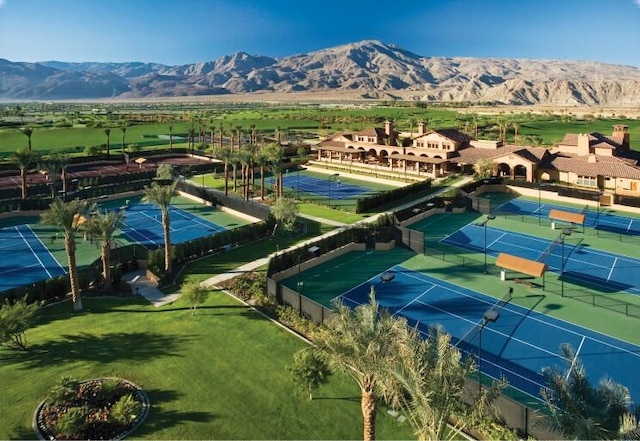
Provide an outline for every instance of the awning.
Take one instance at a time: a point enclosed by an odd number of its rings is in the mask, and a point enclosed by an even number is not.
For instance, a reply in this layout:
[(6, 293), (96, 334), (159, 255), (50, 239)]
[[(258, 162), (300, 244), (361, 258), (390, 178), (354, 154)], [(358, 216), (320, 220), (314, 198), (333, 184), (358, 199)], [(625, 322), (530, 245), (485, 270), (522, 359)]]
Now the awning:
[(549, 219), (554, 220), (569, 222), (574, 224), (583, 225), (585, 220), (586, 215), (583, 213), (579, 213), (564, 211), (556, 209), (551, 209), (549, 213)]
[(135, 163), (140, 164), (141, 164), (147, 161), (147, 159), (143, 157), (139, 157), (134, 160)]

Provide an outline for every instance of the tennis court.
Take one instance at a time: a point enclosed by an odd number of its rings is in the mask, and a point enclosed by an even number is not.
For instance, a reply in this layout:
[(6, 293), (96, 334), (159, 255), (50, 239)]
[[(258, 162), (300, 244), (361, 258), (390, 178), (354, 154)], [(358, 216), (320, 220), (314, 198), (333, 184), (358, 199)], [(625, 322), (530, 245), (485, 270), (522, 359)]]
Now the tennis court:
[(66, 271), (28, 224), (23, 224), (0, 229), (0, 293), (16, 287), (28, 285), (32, 283), (66, 274)]
[(496, 257), (500, 253), (505, 253), (529, 259), (546, 263), (549, 269), (577, 281), (582, 281), (598, 285), (604, 288), (625, 291), (635, 294), (640, 294), (640, 260), (635, 258), (611, 253), (591, 248), (579, 239), (577, 243), (572, 243), (566, 237), (563, 244), (559, 238), (554, 241), (542, 238), (495, 228), (483, 226), (472, 223), (466, 225), (458, 230), (442, 239), (442, 243), (482, 253), (486, 250), (487, 255)]
[(622, 216), (601, 210), (590, 208), (586, 210), (582, 210), (565, 206), (545, 203), (539, 203), (523, 199), (513, 199), (501, 205), (496, 208), (497, 212), (503, 212), (529, 216), (539, 217), (547, 219), (552, 209), (575, 213), (585, 213), (585, 226), (618, 234), (631, 235), (640, 235), (640, 219), (631, 217)]
[[(133, 241), (146, 246), (164, 246), (164, 236), (161, 211), (156, 205), (149, 203), (134, 203), (130, 205), (125, 205), (117, 209), (123, 209), (125, 214), (120, 228), (123, 234)], [(217, 233), (227, 231), (227, 229), (221, 226), (195, 215), (172, 204), (169, 211), (171, 242), (173, 244), (181, 243)]]
[[(606, 377), (628, 387), (632, 396), (640, 396), (640, 382), (634, 370), (640, 362), (640, 347), (635, 345), (511, 303), (408, 269), (400, 265), (396, 265), (337, 297), (351, 308), (367, 302), (371, 284), (376, 286), (376, 298), (381, 307), (388, 309), (392, 314), (406, 317), (411, 325), (417, 325), (422, 332), (426, 332), (428, 325), (438, 323), (452, 336), (452, 340), (462, 351), (475, 357), (480, 353), (482, 374), (496, 379), (505, 376), (511, 386), (539, 400), (539, 391), (545, 384), (541, 371), (546, 367), (557, 366), (564, 368), (566, 364), (559, 354), (560, 344), (570, 343), (583, 363), (590, 379), (595, 383)], [(498, 312), (498, 319), (482, 327), (484, 313), (492, 309)], [(390, 272), (396, 277), (390, 282), (382, 282), (382, 275)]]
[[(331, 199), (339, 200), (354, 199), (366, 194), (374, 194), (376, 191), (370, 188), (349, 183), (343, 182), (338, 175), (330, 175), (323, 179), (302, 174), (296, 173), (294, 174), (287, 174), (283, 175), (283, 186), (296, 192), (311, 193), (321, 196), (326, 197), (328, 201)], [(274, 178), (267, 178), (266, 181), (273, 186)]]

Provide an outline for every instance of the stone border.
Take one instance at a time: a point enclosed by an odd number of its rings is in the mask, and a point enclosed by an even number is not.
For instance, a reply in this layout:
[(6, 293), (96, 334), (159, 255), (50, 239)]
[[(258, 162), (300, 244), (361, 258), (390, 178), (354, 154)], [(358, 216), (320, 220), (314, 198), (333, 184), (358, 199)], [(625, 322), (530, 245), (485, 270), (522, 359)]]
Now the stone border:
[[(80, 384), (96, 381), (102, 381), (114, 378), (132, 387), (136, 390), (138, 397), (142, 404), (142, 412), (132, 428), (124, 432), (113, 438), (115, 440), (122, 440), (139, 428), (149, 415), (151, 406), (149, 397), (145, 391), (136, 384), (128, 380), (118, 377), (99, 377), (80, 381)], [(32, 420), (32, 427), (38, 439), (42, 441), (49, 441), (55, 438), (50, 437), (43, 434), (38, 423), (40, 411), (46, 403), (46, 399), (39, 403), (34, 412)]]

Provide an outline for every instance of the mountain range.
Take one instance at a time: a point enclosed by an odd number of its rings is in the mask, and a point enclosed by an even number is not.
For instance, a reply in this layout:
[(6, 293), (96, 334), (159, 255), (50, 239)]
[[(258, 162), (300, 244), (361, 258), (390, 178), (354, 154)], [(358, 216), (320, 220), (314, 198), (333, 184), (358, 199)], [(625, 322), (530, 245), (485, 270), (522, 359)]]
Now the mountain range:
[(585, 61), (546, 60), (420, 56), (394, 45), (372, 40), (367, 40), (308, 53), (276, 58), (240, 52), (205, 62), (175, 66), (152, 63), (130, 62), (117, 63), (48, 61), (35, 63), (13, 62), (0, 58), (0, 100), (51, 100), (116, 98), (125, 99), (233, 94), (238, 95), (275, 92), (282, 93), (304, 92), (313, 94), (350, 92), (362, 98), (385, 99), (398, 96), (415, 100), (449, 102), (461, 101), (527, 105), (558, 105), (635, 106), (640, 100), (640, 68)]

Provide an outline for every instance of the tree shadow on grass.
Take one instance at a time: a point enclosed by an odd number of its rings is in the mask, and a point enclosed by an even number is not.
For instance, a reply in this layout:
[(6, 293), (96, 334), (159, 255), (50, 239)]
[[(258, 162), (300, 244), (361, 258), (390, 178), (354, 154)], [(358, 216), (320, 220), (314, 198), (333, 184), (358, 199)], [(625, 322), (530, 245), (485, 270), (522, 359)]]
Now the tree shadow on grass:
[(194, 337), (159, 334), (150, 332), (133, 332), (131, 333), (111, 333), (100, 335), (95, 335), (84, 333), (69, 335), (61, 335), (58, 339), (39, 344), (31, 345), (27, 351), (13, 357), (12, 361), (19, 363), (20, 368), (25, 369), (36, 367), (58, 366), (78, 361), (93, 362), (109, 362), (113, 360), (144, 361), (161, 357), (180, 356), (180, 349)]
[(143, 424), (132, 434), (136, 437), (147, 435), (153, 435), (162, 430), (175, 426), (190, 422), (205, 423), (213, 421), (216, 417), (214, 414), (206, 412), (190, 411), (162, 410), (166, 404), (180, 399), (184, 399), (183, 394), (174, 390), (151, 389), (146, 391), (149, 397), (151, 405), (150, 414)]

